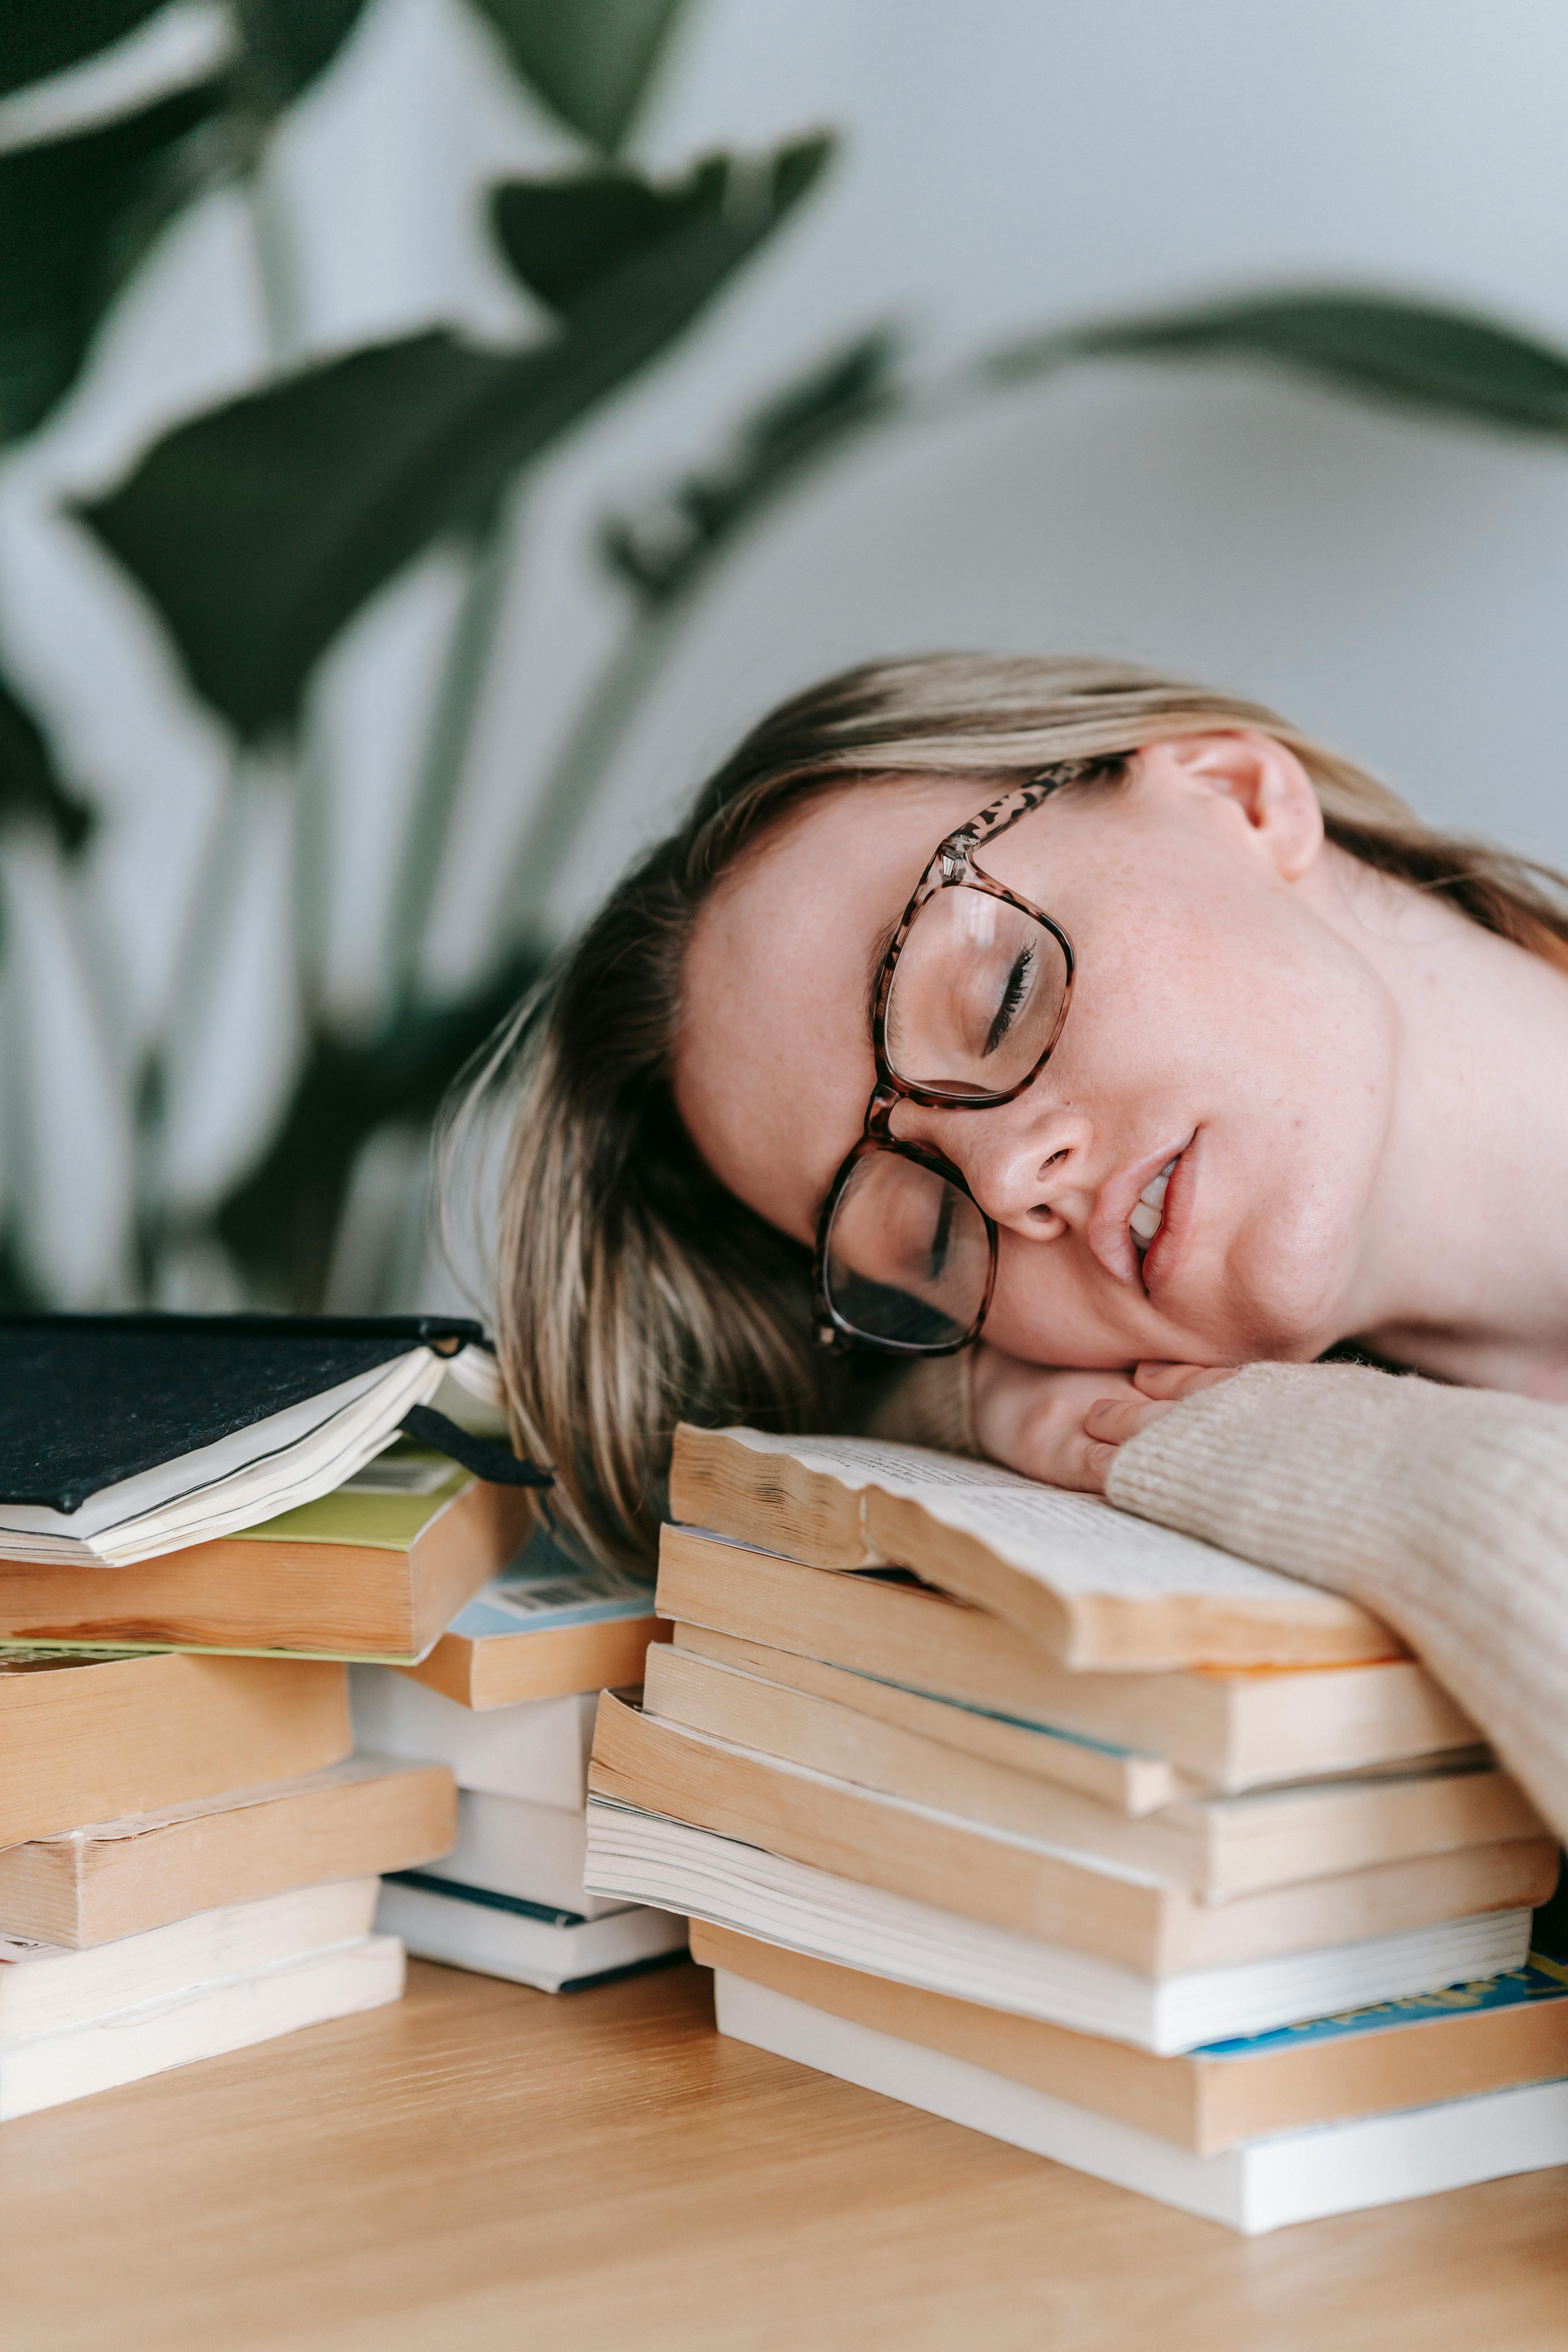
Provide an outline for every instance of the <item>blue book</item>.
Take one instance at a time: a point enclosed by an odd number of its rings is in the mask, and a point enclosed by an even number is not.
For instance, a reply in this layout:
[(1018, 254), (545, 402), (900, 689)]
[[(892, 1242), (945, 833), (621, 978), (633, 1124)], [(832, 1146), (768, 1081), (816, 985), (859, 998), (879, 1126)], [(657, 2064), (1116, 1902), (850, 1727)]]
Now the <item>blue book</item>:
[(517, 1558), (461, 1609), (423, 1662), (406, 1671), (429, 1686), (468, 1706), (487, 1708), (578, 1692), (641, 1684), (647, 1643), (669, 1633), (655, 1618), (653, 1584), (611, 1567), (574, 1563), (542, 1536), (536, 1536)]
[(1568, 1966), (1540, 1952), (1532, 1952), (1523, 1967), (1480, 1979), (1252, 2034), (1203, 2044), (1192, 2055), (1206, 2060), (1253, 2059), (1272, 2052), (1322, 2044), (1456, 2017), (1520, 2009), (1568, 1999)]

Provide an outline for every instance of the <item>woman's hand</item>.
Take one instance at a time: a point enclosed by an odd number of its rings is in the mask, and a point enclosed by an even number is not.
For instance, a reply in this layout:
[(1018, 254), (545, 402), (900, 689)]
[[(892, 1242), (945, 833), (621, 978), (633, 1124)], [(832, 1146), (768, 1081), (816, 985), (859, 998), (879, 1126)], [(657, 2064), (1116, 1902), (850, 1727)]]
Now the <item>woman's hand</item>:
[(1134, 1373), (1057, 1370), (1022, 1362), (982, 1343), (976, 1349), (972, 1369), (972, 1399), (975, 1435), (985, 1455), (1042, 1482), (1079, 1491), (1101, 1493), (1116, 1450), (1182, 1399), (1229, 1377), (1230, 1369), (1154, 1363), (1139, 1364)]

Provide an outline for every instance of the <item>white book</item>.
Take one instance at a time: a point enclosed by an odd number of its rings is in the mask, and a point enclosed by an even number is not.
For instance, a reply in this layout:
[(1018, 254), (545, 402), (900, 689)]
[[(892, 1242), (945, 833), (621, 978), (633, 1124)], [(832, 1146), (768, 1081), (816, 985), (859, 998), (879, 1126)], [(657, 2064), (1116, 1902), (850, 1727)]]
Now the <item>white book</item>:
[(410, 1955), (553, 1992), (571, 1990), (686, 1948), (685, 1919), (645, 1906), (626, 1906), (589, 1918), (506, 1897), (478, 1898), (472, 1890), (440, 1891), (430, 1884), (414, 1885), (405, 1878), (384, 1881), (377, 1913), (377, 1926), (401, 1938)]
[(1352, 1943), (1155, 1979), (1140, 1977), (1106, 1961), (846, 1879), (705, 1830), (596, 1797), (589, 1800), (586, 1884), (601, 1896), (651, 1904), (850, 1968), (1167, 2054), (1384, 2000), (1400, 1999), (1523, 1965), (1529, 1948), (1530, 1910), (1495, 1912)]
[(389, 1666), (354, 1665), (349, 1671), (356, 1746), (376, 1753), (448, 1765), (459, 1788), (580, 1813), (586, 1798), (588, 1764), (598, 1695), (595, 1690), (477, 1711)]
[(1162, 2138), (962, 2061), (816, 2009), (721, 1969), (715, 1973), (716, 2021), (725, 2035), (1248, 2234), (1568, 2162), (1568, 2080), (1510, 2089), (1426, 2107), (1258, 2139), (1209, 2157), (1198, 2157)]
[(489, 1793), (458, 1790), (458, 1842), (447, 1855), (424, 1866), (429, 1874), (480, 1890), (595, 1918), (623, 1906), (620, 1899), (605, 1899), (584, 1886), (586, 1829), (584, 1813)]
[(0, 1938), (0, 2041), (74, 2028), (103, 2016), (184, 1993), (203, 1984), (240, 1977), (255, 1969), (363, 1937), (372, 1926), (378, 1881), (369, 1877), (301, 1888), (208, 1911), (82, 1950), (14, 1938)]
[(392, 1936), (363, 1935), (356, 1939), (186, 1990), (168, 1999), (122, 2010), (68, 2029), (0, 2042), (0, 2122), (128, 2084), (174, 2067), (247, 2048), (306, 2027), (394, 2002), (403, 1994), (404, 1948)]

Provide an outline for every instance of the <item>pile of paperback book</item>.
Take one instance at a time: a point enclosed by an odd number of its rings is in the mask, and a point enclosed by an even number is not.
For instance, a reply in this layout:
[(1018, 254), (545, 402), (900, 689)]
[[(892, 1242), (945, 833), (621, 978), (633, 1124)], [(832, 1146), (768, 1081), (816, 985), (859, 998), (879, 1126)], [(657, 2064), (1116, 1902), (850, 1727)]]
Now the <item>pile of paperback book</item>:
[(588, 1885), (691, 1916), (693, 1955), (713, 1968), (721, 2032), (1247, 2231), (1568, 2160), (1568, 1970), (1531, 1949), (1531, 1914), (1557, 1883), (1554, 1843), (1447, 1696), (1380, 1624), (1349, 1603), (1078, 1496), (917, 1448), (684, 1430), (679, 1437), (656, 1604), (674, 1640), (649, 1652), (643, 1703), (601, 1701), (590, 1781)]

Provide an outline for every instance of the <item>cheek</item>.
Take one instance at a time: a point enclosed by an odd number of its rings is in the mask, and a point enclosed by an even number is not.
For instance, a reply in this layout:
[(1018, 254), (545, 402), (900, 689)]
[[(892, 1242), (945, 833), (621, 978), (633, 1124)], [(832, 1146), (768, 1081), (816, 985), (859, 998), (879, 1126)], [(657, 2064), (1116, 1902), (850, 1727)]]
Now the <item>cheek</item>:
[(1367, 1101), (1368, 1117), (1353, 1118), (1345, 1092), (1329, 1097), (1298, 1098), (1251, 1139), (1255, 1149), (1238, 1159), (1238, 1196), (1228, 1245), (1211, 1282), (1217, 1332), (1229, 1356), (1310, 1357), (1345, 1336), (1347, 1306), (1359, 1260), (1360, 1243), (1384, 1129), (1375, 1101)]
[(1149, 1313), (1148, 1304), (1111, 1288), (1101, 1268), (1081, 1266), (1068, 1247), (1053, 1243), (1035, 1244), (1005, 1231), (1001, 1235), (995, 1288), (983, 1335), (984, 1340), (1023, 1361), (1089, 1369), (1121, 1368), (1148, 1351), (1133, 1327)]

